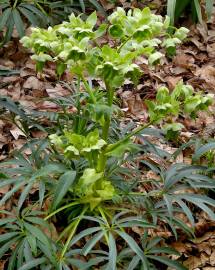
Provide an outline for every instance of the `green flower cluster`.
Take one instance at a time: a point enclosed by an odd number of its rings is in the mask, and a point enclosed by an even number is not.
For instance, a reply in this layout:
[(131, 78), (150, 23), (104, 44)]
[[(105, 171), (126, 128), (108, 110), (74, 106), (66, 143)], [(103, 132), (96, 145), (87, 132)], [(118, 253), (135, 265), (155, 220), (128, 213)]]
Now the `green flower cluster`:
[[(109, 25), (103, 23), (97, 28), (97, 17), (95, 12), (90, 15), (86, 21), (82, 21), (81, 16), (76, 17), (73, 13), (69, 18), (69, 22), (65, 22), (52, 28), (51, 26), (46, 30), (38, 28), (34, 28), (30, 37), (24, 37), (21, 41), (25, 47), (31, 48), (35, 54), (31, 57), (37, 62), (38, 71), (42, 69), (46, 61), (52, 61), (56, 63), (58, 76), (62, 75), (66, 68), (69, 68), (73, 74), (80, 76), (87, 72), (91, 76), (95, 78), (102, 78), (109, 87), (117, 87), (121, 86), (127, 77), (136, 83), (141, 74), (139, 66), (134, 63), (135, 59), (139, 56), (145, 55), (148, 59), (150, 65), (156, 64), (161, 59), (162, 54), (156, 51), (157, 46), (161, 46), (171, 50), (186, 37), (188, 30), (183, 27), (175, 31), (173, 37), (169, 37), (167, 32), (169, 25), (169, 21), (168, 17), (163, 21), (162, 17), (157, 15), (152, 14), (149, 8), (129, 10), (127, 14), (122, 8), (118, 8), (115, 12), (108, 17)], [(115, 41), (117, 45), (114, 49), (109, 45), (99, 46), (97, 42), (99, 38), (105, 35), (106, 30)], [(163, 42), (158, 37), (168, 36)]]

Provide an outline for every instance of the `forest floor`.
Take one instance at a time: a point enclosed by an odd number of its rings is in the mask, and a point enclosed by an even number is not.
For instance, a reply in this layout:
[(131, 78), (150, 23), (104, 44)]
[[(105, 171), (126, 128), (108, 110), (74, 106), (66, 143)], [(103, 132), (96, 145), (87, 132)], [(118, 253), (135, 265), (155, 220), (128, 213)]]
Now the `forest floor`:
[[(163, 65), (152, 70), (148, 68), (147, 64), (143, 62), (141, 63), (144, 73), (139, 84), (136, 89), (132, 89), (131, 85), (127, 84), (118, 92), (125, 114), (125, 118), (137, 122), (144, 122), (147, 118), (147, 111), (144, 103), (144, 99), (153, 98), (158, 87), (165, 84), (171, 90), (174, 88), (178, 81), (183, 79), (184, 82), (192, 85), (195, 89), (199, 89), (205, 92), (210, 92), (215, 94), (215, 16), (213, 16), (207, 25), (193, 25), (189, 22), (184, 23), (190, 30), (189, 36), (187, 40), (177, 51), (176, 56), (172, 59), (164, 59)], [(14, 39), (2, 48), (0, 50), (0, 68), (6, 68), (17, 70), (19, 73), (9, 76), (4, 76), (0, 77), (0, 96), (7, 96), (18, 102), (27, 109), (34, 109), (40, 111), (54, 111), (58, 110), (58, 106), (48, 100), (49, 97), (56, 98), (70, 94), (67, 86), (72, 79), (69, 73), (65, 73), (61, 81), (57, 79), (55, 72), (51, 64), (45, 68), (42, 74), (37, 74), (35, 70), (35, 66), (27, 51), (21, 46), (14, 34)], [(172, 246), (181, 253), (186, 266), (191, 270), (198, 269), (211, 270), (215, 270), (215, 222), (209, 220), (207, 216), (200, 212), (195, 216), (198, 221), (196, 224), (196, 233), (197, 237), (194, 241), (182, 237), (176, 242), (172, 242)], [(201, 112), (196, 120), (180, 119), (181, 123), (185, 126), (179, 138), (180, 143), (186, 142), (191, 138), (199, 137), (208, 138), (214, 138), (215, 134), (215, 111), (213, 105), (208, 112)], [(25, 144), (26, 140), (25, 136), (19, 128), (0, 116), (0, 161), (4, 160), (11, 154), (14, 149), (19, 149)], [(172, 143), (159, 145), (170, 154), (177, 150), (178, 143)], [(178, 158), (180, 162), (191, 163), (190, 153), (183, 151)], [(156, 234), (163, 237), (171, 237), (171, 232), (162, 228), (157, 229)], [(44, 138), (47, 134), (41, 131), (36, 130), (31, 133), (33, 138)], [(8, 191), (8, 187), (0, 189), (0, 196), (4, 195)], [(153, 157), (147, 157), (152, 159), (156, 164), (160, 162)], [(5, 205), (6, 210), (9, 206)]]

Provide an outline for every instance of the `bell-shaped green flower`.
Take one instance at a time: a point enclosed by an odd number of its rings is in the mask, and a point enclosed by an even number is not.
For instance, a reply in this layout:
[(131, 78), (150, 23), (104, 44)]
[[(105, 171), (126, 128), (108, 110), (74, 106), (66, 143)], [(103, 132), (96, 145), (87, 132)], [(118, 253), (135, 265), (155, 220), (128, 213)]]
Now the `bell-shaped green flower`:
[(82, 203), (89, 203), (90, 205), (91, 210), (93, 210), (97, 205), (103, 201), (110, 200), (112, 199), (115, 194), (115, 190), (113, 186), (110, 181), (106, 180), (103, 176), (103, 173), (97, 173), (95, 169), (90, 168), (86, 168), (82, 176), (79, 180), (74, 190), (77, 195), (80, 196), (80, 200), (78, 200)]

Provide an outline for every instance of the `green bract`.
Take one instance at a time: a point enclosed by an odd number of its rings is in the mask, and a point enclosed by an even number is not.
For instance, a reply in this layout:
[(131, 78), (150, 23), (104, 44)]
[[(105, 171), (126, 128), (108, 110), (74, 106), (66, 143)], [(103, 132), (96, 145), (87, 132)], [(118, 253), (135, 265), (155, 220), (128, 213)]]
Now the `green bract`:
[(157, 90), (156, 101), (152, 101), (148, 100), (146, 101), (149, 111), (151, 121), (157, 121), (167, 116), (168, 115), (172, 115), (177, 117), (182, 112), (187, 113), (189, 117), (195, 118), (198, 111), (205, 110), (212, 104), (213, 100), (213, 94), (204, 95), (200, 93), (195, 93), (193, 88), (189, 85), (184, 85), (182, 80), (180, 81), (173, 90), (171, 95), (166, 87), (162, 87)]
[(103, 139), (99, 139), (99, 134), (98, 129), (95, 129), (95, 130), (91, 132), (86, 136), (82, 136), (82, 135), (66, 131), (64, 131), (64, 135), (60, 136), (58, 136), (55, 134), (53, 134), (49, 136), (51, 143), (58, 147), (62, 148), (63, 151), (66, 156), (74, 156), (72, 157), (84, 155), (94, 150), (101, 150), (104, 145), (106, 145), (106, 143)]
[(109, 181), (104, 178), (102, 173), (97, 173), (95, 169), (88, 168), (86, 169), (85, 169), (82, 176), (79, 180), (78, 184), (75, 186), (75, 190), (76, 194), (80, 196), (80, 202), (83, 203), (88, 203), (90, 204), (90, 208), (93, 209), (103, 201), (110, 200), (112, 199), (115, 193), (115, 190), (113, 186), (110, 181)]
[[(103, 24), (97, 27), (97, 18), (95, 12), (90, 15), (86, 21), (82, 21), (81, 16), (76, 17), (73, 13), (69, 18), (69, 22), (65, 22), (52, 28), (50, 27), (46, 30), (36, 28), (32, 29), (32, 33), (30, 37), (24, 37), (21, 41), (25, 47), (31, 48), (35, 54), (41, 57), (34, 56), (33, 59), (40, 62), (53, 61), (58, 65), (63, 62), (74, 74), (79, 75), (86, 71), (92, 76), (96, 78), (101, 78), (114, 87), (120, 86), (126, 77), (136, 81), (140, 73), (139, 67), (135, 66), (132, 63), (138, 56), (145, 55), (149, 57), (149, 64), (155, 64), (163, 55), (155, 52), (155, 48), (162, 42), (155, 37), (165, 35), (169, 22), (167, 19), (163, 21), (162, 17), (151, 13), (150, 9), (146, 8), (141, 11), (140, 9), (129, 10), (127, 14), (122, 8), (117, 8), (117, 11), (108, 17), (110, 25)], [(94, 47), (92, 41), (97, 39), (105, 33), (107, 28), (111, 36), (117, 40), (118, 44), (117, 48), (111, 48), (105, 44), (103, 47)], [(164, 41), (163, 46), (168, 48), (168, 44), (171, 44), (171, 47), (180, 43), (186, 36), (186, 28), (176, 30), (175, 35), (177, 37), (169, 38), (167, 44)], [(54, 59), (46, 59), (45, 54), (51, 55)]]

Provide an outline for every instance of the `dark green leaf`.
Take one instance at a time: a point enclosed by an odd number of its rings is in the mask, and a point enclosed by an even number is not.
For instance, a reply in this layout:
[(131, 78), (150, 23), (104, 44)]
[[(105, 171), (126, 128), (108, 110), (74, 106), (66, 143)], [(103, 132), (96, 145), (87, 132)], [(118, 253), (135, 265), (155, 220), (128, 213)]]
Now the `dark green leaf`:
[(104, 236), (104, 232), (103, 231), (99, 231), (101, 232), (96, 233), (85, 245), (82, 250), (83, 255), (86, 256), (92, 249), (100, 239)]
[(164, 264), (168, 266), (172, 267), (177, 270), (187, 270), (187, 268), (183, 266), (183, 265), (176, 261), (174, 261), (166, 257), (156, 256), (148, 255), (147, 257), (153, 260), (155, 260)]
[(23, 21), (22, 20), (20, 14), (17, 9), (13, 9), (12, 12), (14, 23), (16, 27), (18, 33), (20, 37), (23, 37), (25, 34)]
[(56, 187), (53, 200), (52, 209), (53, 210), (57, 207), (69, 189), (74, 182), (76, 176), (76, 172), (74, 171), (67, 171), (61, 176)]
[(1, 14), (0, 23), (0, 31), (2, 31), (6, 24), (11, 14), (12, 10), (13, 9), (9, 8), (5, 10), (4, 11), (2, 15)]
[(47, 259), (43, 257), (41, 258), (31, 260), (33, 261), (28, 262), (18, 269), (21, 270), (25, 270), (34, 269), (38, 266), (46, 262), (47, 260)]

